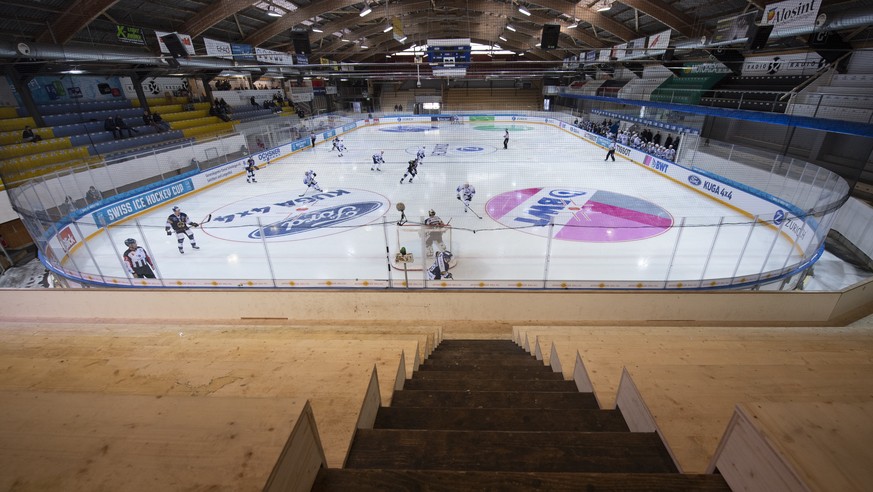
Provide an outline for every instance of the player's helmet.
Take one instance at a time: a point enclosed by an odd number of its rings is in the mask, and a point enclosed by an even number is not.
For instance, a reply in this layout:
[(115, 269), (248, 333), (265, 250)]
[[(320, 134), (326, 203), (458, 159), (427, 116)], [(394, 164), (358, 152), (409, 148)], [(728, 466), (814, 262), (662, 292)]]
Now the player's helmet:
[(444, 261), (448, 262), (453, 258), (453, 254), (449, 251), (443, 251), (442, 254)]
[(436, 214), (434, 210), (432, 208), (430, 211), (429, 209), (428, 215), (431, 217), (435, 216)]
[(130, 246), (136, 244), (136, 240), (132, 238), (127, 238), (124, 242), (125, 245), (129, 247)]
[(178, 206), (174, 206), (172, 209), (173, 212), (180, 211), (180, 208)]

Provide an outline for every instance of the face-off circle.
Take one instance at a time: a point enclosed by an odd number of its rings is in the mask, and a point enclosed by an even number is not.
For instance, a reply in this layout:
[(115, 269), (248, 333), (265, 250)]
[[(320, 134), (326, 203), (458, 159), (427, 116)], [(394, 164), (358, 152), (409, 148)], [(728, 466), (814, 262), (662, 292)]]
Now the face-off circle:
[(219, 239), (243, 242), (282, 242), (316, 238), (352, 230), (357, 226), (364, 226), (377, 220), (388, 212), (390, 202), (386, 197), (370, 191), (348, 188), (340, 188), (299, 197), (296, 193), (285, 191), (251, 197), (224, 206), (214, 211), (211, 222), (200, 226), (204, 233)]
[(661, 234), (673, 227), (673, 218), (663, 207), (639, 198), (602, 190), (584, 189), (547, 188), (543, 187), (509, 191), (493, 197), (486, 203), (486, 211), (490, 217), (504, 225), (532, 234), (544, 237), (549, 236), (549, 223), (553, 223), (553, 239), (583, 242), (620, 242), (647, 239)]

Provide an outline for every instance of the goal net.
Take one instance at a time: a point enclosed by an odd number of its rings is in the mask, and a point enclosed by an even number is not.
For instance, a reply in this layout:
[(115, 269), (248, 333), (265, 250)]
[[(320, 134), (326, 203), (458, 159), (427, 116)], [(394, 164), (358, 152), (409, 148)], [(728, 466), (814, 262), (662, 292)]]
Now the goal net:
[[(431, 227), (418, 224), (408, 223), (396, 226), (396, 243), (394, 249), (391, 253), (394, 267), (403, 271), (405, 263), (406, 269), (411, 271), (423, 269), (433, 264), (435, 252), (444, 249), (457, 254), (453, 247), (451, 226), (437, 227)], [(401, 249), (405, 247), (406, 255), (402, 255)], [(453, 259), (451, 265), (455, 265), (455, 259)]]

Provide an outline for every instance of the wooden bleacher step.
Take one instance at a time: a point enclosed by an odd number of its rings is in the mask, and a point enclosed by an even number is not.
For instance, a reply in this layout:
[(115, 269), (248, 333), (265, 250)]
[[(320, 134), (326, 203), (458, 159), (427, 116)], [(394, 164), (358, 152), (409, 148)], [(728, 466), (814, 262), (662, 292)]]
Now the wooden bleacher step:
[(729, 488), (720, 475), (592, 473), (487, 472), (467, 471), (340, 469), (321, 469), (311, 490), (315, 492), (338, 491), (374, 492), (441, 491), (482, 490), (509, 492), (544, 490), (559, 492), (595, 491), (600, 492), (621, 492), (636, 491), (659, 492), (693, 491), (702, 492), (730, 492)]
[(410, 407), (447, 407), (470, 408), (530, 408), (553, 409), (599, 409), (598, 403), (592, 393), (566, 392), (540, 392), (523, 390), (517, 391), (484, 391), (470, 392), (462, 390), (445, 391), (435, 390), (410, 390), (406, 388), (393, 394), (391, 408)]
[(381, 407), (377, 413), (374, 428), (383, 429), (478, 430), (529, 431), (612, 432), (629, 432), (627, 425), (619, 410), (579, 409), (505, 408), (462, 408), (442, 407), (434, 408), (408, 407), (404, 408), (390, 407)]
[(676, 473), (677, 469), (656, 433), (606, 432), (564, 432), (469, 431), (372, 429), (358, 429), (346, 461), (346, 468), (504, 471), (527, 470), (545, 472)]
[(524, 380), (500, 379), (456, 379), (446, 380), (436, 379), (430, 380), (413, 378), (405, 383), (404, 389), (417, 390), (452, 390), (475, 391), (510, 391), (524, 389), (528, 391), (551, 392), (564, 392), (577, 391), (574, 381), (554, 380)]
[(466, 358), (450, 357), (440, 356), (436, 358), (430, 356), (422, 362), (421, 367), (436, 368), (453, 367), (458, 366), (469, 367), (473, 366), (472, 370), (487, 371), (491, 370), (495, 366), (504, 368), (517, 367), (533, 367), (540, 368), (544, 367), (543, 361), (539, 360), (532, 356), (521, 358), (515, 357), (509, 358), (487, 359), (483, 360), (470, 357)]
[[(543, 370), (525, 371), (513, 371), (509, 370), (505, 371), (492, 372), (487, 374), (482, 374), (490, 379), (503, 380), (531, 380), (554, 381), (564, 381), (562, 374), (553, 372), (543, 367)], [(417, 372), (414, 378), (419, 381), (448, 380), (461, 380), (465, 378), (469, 378), (473, 373), (466, 371), (453, 371), (451, 370), (439, 371), (430, 370)]]
[(444, 340), (392, 397), (391, 406), (378, 408), (372, 429), (358, 428), (343, 469), (321, 469), (312, 490), (325, 491), (385, 491), (514, 490), (683, 491), (730, 491), (720, 475), (679, 475), (671, 456), (656, 433), (632, 433), (619, 410), (600, 410), (593, 394), (578, 392), (574, 381), (564, 381), (562, 376), (509, 341), (484, 340), (480, 341)]

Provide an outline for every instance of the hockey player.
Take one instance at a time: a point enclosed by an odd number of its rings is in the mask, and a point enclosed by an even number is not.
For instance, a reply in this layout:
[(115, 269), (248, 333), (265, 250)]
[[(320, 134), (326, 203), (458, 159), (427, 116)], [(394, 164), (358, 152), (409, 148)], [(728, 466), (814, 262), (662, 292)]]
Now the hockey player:
[(453, 279), (452, 274), (448, 271), (450, 266), (450, 261), (454, 255), (449, 251), (441, 251), (436, 253), (434, 264), (427, 270), (428, 280)]
[(318, 184), (314, 178), (318, 175), (314, 171), (310, 169), (305, 173), (304, 184), (307, 185), (307, 188), (313, 188), (320, 192), (324, 191), (318, 186)]
[(424, 220), (425, 230), (425, 244), (428, 258), (429, 257), (434, 255), (433, 247), (433, 243), (436, 242), (440, 250), (445, 252), (446, 248), (442, 238), (443, 230), (446, 225), (439, 216), (438, 217), (432, 208), (428, 213), (428, 217)]
[(605, 161), (606, 161), (611, 157), (613, 162), (615, 162), (615, 158), (614, 156), (616, 148), (616, 142), (613, 138), (613, 140), (611, 140), (607, 147), (608, 151), (604, 160)]
[(199, 227), (198, 223), (189, 221), (187, 214), (181, 212), (179, 206), (174, 206), (170, 215), (167, 220), (165, 229), (168, 236), (172, 235), (174, 231), (177, 237), (179, 253), (184, 254), (183, 247), (184, 238), (187, 236), (193, 249), (200, 249), (196, 244), (193, 233), (190, 231), (189, 226), (194, 227)]
[(373, 161), (373, 165), (371, 167), (371, 171), (381, 171), (380, 165), (384, 163), (384, 149), (378, 153), (372, 156)]
[(504, 149), (508, 149), (509, 137), (509, 133), (508, 129), (509, 128), (505, 129), (503, 144)]
[(248, 183), (257, 183), (257, 180), (255, 178), (255, 170), (259, 169), (255, 164), (254, 158), (250, 157), (246, 162), (245, 169), (247, 173), (246, 177)]
[(339, 157), (343, 157), (343, 152), (345, 151), (345, 147), (343, 142), (341, 138), (339, 137), (335, 137), (333, 141), (333, 145), (331, 149), (331, 151), (336, 150), (338, 151)]
[(476, 192), (475, 188), (471, 185), (466, 182), (464, 184), (457, 187), (457, 199), (462, 201), (465, 207), (464, 212), (466, 213), (472, 199)]
[(412, 160), (408, 161), (408, 166), (407, 171), (401, 179), (399, 184), (403, 184), (403, 183), (407, 176), (410, 176), (409, 183), (412, 183), (414, 178), (417, 176), (417, 168), (419, 164), (419, 160), (417, 158)]
[(423, 160), (426, 154), (424, 146), (420, 146), (416, 154), (416, 160), (417, 158), (419, 164), (423, 163)]
[(141, 247), (137, 246), (136, 240), (132, 238), (128, 238), (123, 243), (129, 248), (123, 252), (123, 256), (124, 262), (129, 274), (135, 278), (156, 278), (153, 269), (154, 267), (151, 259), (145, 250)]

